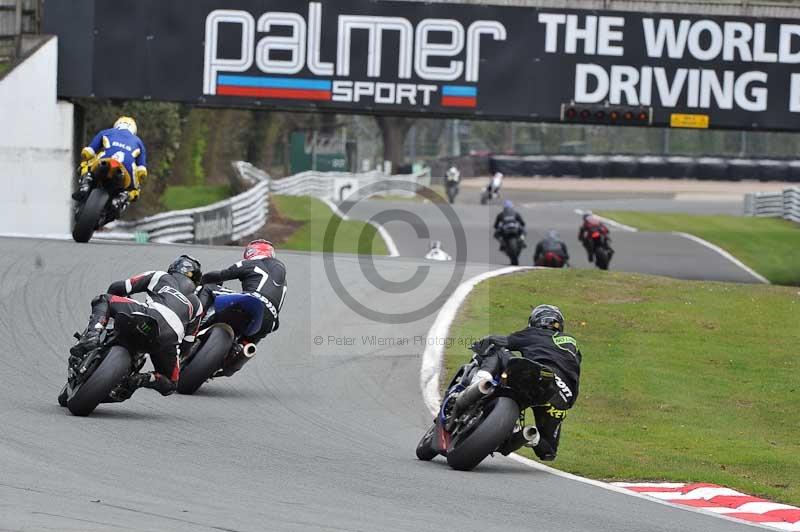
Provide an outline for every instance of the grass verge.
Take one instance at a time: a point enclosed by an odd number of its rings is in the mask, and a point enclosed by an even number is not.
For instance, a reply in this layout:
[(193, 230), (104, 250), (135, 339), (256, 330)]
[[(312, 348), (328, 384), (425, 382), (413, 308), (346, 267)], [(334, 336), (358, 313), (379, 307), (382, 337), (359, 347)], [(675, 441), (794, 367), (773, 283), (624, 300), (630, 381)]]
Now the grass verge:
[(344, 221), (332, 213), (329, 207), (319, 200), (308, 196), (294, 196), (272, 195), (273, 206), (279, 211), (279, 215), (282, 219), (301, 223), (282, 242), (281, 247), (285, 249), (308, 251), (323, 251), (325, 234), (330, 223), (338, 221), (338, 227), (335, 232), (332, 244), (333, 251), (337, 253), (350, 253), (380, 255), (388, 255), (385, 244), (374, 227), (362, 221), (350, 220)]
[(230, 197), (231, 190), (229, 185), (215, 185), (211, 186), (201, 185), (196, 186), (169, 186), (162, 195), (161, 202), (167, 210), (178, 210), (195, 208), (200, 207), (224, 200)]
[(789, 221), (771, 218), (760, 218), (717, 215), (711, 216), (680, 214), (652, 213), (621, 211), (604, 211), (601, 215), (645, 231), (676, 231), (690, 233), (711, 242), (724, 249), (775, 284), (800, 286), (800, 226)]
[[(565, 421), (557, 467), (576, 474), (598, 479), (709, 482), (796, 505), (800, 504), (800, 438), (796, 435), (800, 421), (800, 359), (796, 356), (800, 337), (797, 318), (800, 307), (800, 290), (788, 287), (685, 281), (635, 274), (572, 270), (528, 272), (491, 279), (477, 286), (460, 311), (451, 330), (451, 338), (479, 337), (489, 333), (506, 334), (524, 327), (531, 305), (545, 302), (559, 305), (567, 318), (566, 330), (577, 337), (583, 356), (580, 397)], [(445, 356), (448, 376), (471, 356), (463, 346), (449, 347)]]

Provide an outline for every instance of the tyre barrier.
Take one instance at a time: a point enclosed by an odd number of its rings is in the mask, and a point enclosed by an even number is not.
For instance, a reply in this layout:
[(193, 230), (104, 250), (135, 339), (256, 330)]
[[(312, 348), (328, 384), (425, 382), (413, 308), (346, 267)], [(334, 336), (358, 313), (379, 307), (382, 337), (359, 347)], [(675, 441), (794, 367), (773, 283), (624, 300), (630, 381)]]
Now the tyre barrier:
[(509, 176), (541, 176), (595, 178), (659, 178), (739, 181), (748, 180), (800, 182), (800, 160), (742, 158), (702, 157), (646, 155), (605, 155), (601, 154), (581, 155), (559, 155), (510, 156), (506, 155), (490, 156), (490, 172), (500, 172)]

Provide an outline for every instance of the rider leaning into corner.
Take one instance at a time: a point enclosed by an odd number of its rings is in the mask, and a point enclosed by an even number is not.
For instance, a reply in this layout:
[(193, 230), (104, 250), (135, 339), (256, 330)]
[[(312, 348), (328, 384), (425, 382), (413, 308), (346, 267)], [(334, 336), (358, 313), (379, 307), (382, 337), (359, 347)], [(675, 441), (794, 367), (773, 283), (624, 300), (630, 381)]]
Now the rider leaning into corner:
[[(607, 242), (610, 241), (608, 228), (602, 222), (599, 217), (590, 212), (582, 215), (583, 222), (579, 230), (578, 239), (584, 246), (587, 252), (588, 262), (593, 262), (594, 258), (594, 246), (590, 236), (594, 231), (598, 232), (605, 238)], [(608, 249), (613, 255), (613, 250)]]
[(566, 244), (561, 239), (558, 231), (552, 229), (547, 232), (546, 237), (537, 244), (534, 255), (534, 263), (537, 266), (554, 267), (561, 267), (569, 263), (569, 255)]
[(202, 276), (202, 284), (221, 284), (226, 281), (237, 279), (241, 282), (242, 292), (259, 300), (265, 306), (260, 329), (254, 335), (242, 338), (242, 343), (234, 346), (234, 360), (225, 368), (223, 375), (230, 376), (240, 370), (251, 357), (246, 356), (246, 343), (256, 344), (265, 337), (279, 328), (279, 315), (288, 289), (286, 281), (286, 267), (281, 261), (275, 258), (275, 250), (273, 244), (266, 240), (259, 239), (250, 242), (245, 248), (242, 260), (223, 270), (209, 272)]
[(494, 196), (498, 194), (501, 188), (503, 181), (505, 175), (500, 172), (496, 172), (490, 179), (490, 181), (487, 187)]
[(134, 119), (123, 115), (115, 123), (113, 128), (104, 130), (97, 133), (89, 145), (83, 148), (81, 152), (81, 178), (78, 189), (72, 196), (76, 201), (85, 200), (91, 190), (92, 174), (96, 169), (100, 160), (108, 158), (116, 160), (121, 163), (128, 175), (130, 185), (127, 190), (112, 200), (118, 211), (118, 215), (127, 208), (129, 203), (137, 201), (140, 193), (141, 186), (148, 176), (145, 145), (137, 135), (138, 128)]
[(548, 396), (552, 392), (551, 399), (546, 403), (532, 407), (539, 436), (531, 442), (534, 452), (543, 461), (555, 460), (560, 437), (560, 428), (568, 409), (572, 408), (577, 398), (582, 356), (574, 337), (564, 333), (564, 318), (559, 308), (551, 305), (539, 305), (531, 312), (527, 328), (507, 336), (488, 336), (480, 342), (481, 350), (487, 349), (492, 345), (506, 349), (489, 349), (488, 354), (482, 358), (480, 369), (472, 379), (473, 383), (483, 380), (492, 380), (504, 370), (511, 356), (509, 351), (518, 351), (524, 357), (541, 366), (540, 373), (546, 383)]
[(503, 204), (503, 210), (496, 216), (494, 224), (494, 238), (500, 241), (500, 250), (503, 251), (505, 239), (504, 237), (511, 236), (519, 236), (524, 239), (526, 232), (526, 225), (524, 220), (518, 212), (514, 208), (511, 200), (505, 200)]
[[(70, 350), (71, 356), (79, 358), (98, 347), (100, 333), (110, 319), (120, 314), (144, 313), (157, 321), (159, 334), (158, 343), (161, 348), (158, 352), (149, 353), (155, 371), (139, 374), (127, 380), (113, 390), (110, 395), (111, 401), (123, 401), (129, 398), (136, 389), (143, 387), (154, 389), (165, 396), (173, 393), (176, 389), (179, 373), (179, 354), (186, 354), (193, 343), (204, 307), (203, 302), (208, 296), (201, 291), (197, 296), (197, 287), (202, 275), (200, 262), (188, 255), (181, 255), (164, 271), (145, 272), (123, 281), (116, 281), (109, 286), (106, 294), (102, 294), (93, 299), (91, 314), (86, 331), (80, 339)], [(148, 296), (144, 304), (126, 296), (143, 292)]]

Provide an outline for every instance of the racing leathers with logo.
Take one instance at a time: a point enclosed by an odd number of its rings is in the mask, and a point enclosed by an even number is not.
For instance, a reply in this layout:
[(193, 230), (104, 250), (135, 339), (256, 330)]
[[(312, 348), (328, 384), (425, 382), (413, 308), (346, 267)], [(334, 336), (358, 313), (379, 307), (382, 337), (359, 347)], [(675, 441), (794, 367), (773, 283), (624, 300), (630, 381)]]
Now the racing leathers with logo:
[[(287, 292), (286, 267), (282, 262), (274, 257), (275, 252), (272, 244), (265, 240), (255, 240), (248, 244), (244, 252), (244, 259), (223, 270), (208, 272), (202, 277), (202, 284), (221, 284), (226, 281), (237, 279), (241, 282), (243, 293), (259, 300), (265, 306), (261, 326), (255, 334), (241, 338), (243, 344), (251, 343), (256, 344), (266, 336), (279, 328), (279, 315)], [(238, 344), (234, 346), (236, 360), (229, 365), (229, 371), (224, 375), (229, 376), (239, 370), (249, 359), (244, 354), (244, 345)]]
[(492, 344), (500, 349), (490, 349), (482, 359), (480, 369), (474, 377), (473, 382), (483, 379), (494, 379), (504, 370), (511, 355), (510, 351), (518, 351), (524, 357), (542, 366), (541, 372), (550, 400), (543, 404), (532, 406), (539, 435), (533, 449), (541, 460), (550, 461), (555, 459), (561, 433), (561, 425), (566, 415), (566, 411), (574, 405), (578, 395), (581, 362), (582, 356), (575, 338), (562, 332), (564, 321), (559, 308), (549, 305), (540, 305), (534, 309), (529, 320), (529, 327), (508, 336), (488, 336), (481, 341), (481, 347), (485, 349)]
[[(98, 346), (99, 334), (110, 319), (121, 313), (125, 314), (142, 313), (154, 318), (158, 325), (158, 345), (162, 348), (149, 354), (155, 371), (138, 375), (124, 382), (112, 391), (109, 400), (122, 401), (130, 397), (137, 388), (144, 387), (151, 388), (166, 396), (172, 394), (176, 389), (179, 373), (179, 354), (186, 352), (191, 346), (204, 310), (202, 298), (196, 295), (196, 283), (201, 277), (200, 262), (187, 255), (182, 255), (171, 264), (167, 271), (152, 271), (139, 274), (126, 280), (113, 282), (105, 293), (92, 299), (92, 310), (86, 331), (77, 344), (70, 349), (71, 356), (80, 358)], [(144, 292), (147, 296), (145, 304), (126, 296)]]
[(116, 121), (113, 128), (104, 130), (97, 133), (89, 145), (83, 148), (81, 152), (81, 179), (78, 190), (73, 194), (73, 199), (80, 201), (85, 200), (90, 191), (93, 178), (92, 174), (96, 171), (101, 159), (113, 159), (120, 163), (125, 172), (128, 185), (127, 190), (112, 200), (120, 213), (130, 202), (134, 202), (138, 199), (141, 187), (148, 174), (146, 149), (144, 143), (137, 135), (137, 126), (134, 118), (122, 116)]

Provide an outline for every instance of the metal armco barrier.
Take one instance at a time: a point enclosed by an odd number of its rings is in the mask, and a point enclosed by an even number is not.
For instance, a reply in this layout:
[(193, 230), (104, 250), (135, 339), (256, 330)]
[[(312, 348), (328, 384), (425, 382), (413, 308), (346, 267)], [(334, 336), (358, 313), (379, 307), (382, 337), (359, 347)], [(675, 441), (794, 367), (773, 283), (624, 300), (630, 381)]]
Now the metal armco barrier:
[(800, 223), (800, 188), (793, 187), (784, 190), (782, 193), (765, 193), (747, 194), (745, 197), (745, 215), (761, 217), (780, 217), (795, 222)]
[(421, 186), (430, 186), (430, 170), (426, 168), (418, 173), (405, 175), (393, 175), (389, 176), (376, 172), (358, 174), (334, 172), (321, 172), (309, 171), (279, 180), (273, 181), (271, 187), (272, 193), (282, 195), (306, 195), (337, 202), (361, 199), (360, 190), (368, 187), (374, 191), (373, 185), (384, 182), (389, 183), (387, 191), (392, 195), (413, 196), (413, 192), (391, 190), (391, 181), (401, 181), (408, 182)]
[[(246, 162), (237, 161), (232, 164), (242, 179), (255, 185), (247, 191), (229, 199), (201, 208), (167, 212), (135, 221), (120, 221), (108, 227), (115, 233), (123, 232), (130, 235), (133, 240), (135, 233), (147, 233), (150, 241), (216, 244), (237, 240), (253, 233), (265, 225), (268, 215), (270, 176)], [(97, 234), (102, 237), (102, 233)]]

